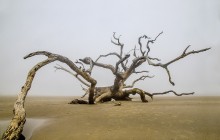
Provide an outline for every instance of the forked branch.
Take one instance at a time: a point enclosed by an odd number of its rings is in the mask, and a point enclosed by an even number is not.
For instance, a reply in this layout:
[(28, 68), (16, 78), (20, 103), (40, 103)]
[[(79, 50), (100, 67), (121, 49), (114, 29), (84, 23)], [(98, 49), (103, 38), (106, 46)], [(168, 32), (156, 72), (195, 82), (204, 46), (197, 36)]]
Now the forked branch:
[(150, 40), (150, 38), (147, 42), (146, 47), (148, 51), (147, 52), (147, 57), (150, 51), (150, 45), (149, 47), (150, 42), (152, 45), (157, 39), (163, 32), (163, 31), (159, 33), (155, 38), (156, 39)]
[(114, 40), (118, 41), (116, 42), (112, 40), (111, 41), (112, 43), (118, 46), (120, 46), (120, 55), (122, 58), (123, 52), (123, 50), (124, 44), (120, 42), (120, 36), (118, 37), (115, 36), (115, 32), (114, 31), (113, 36)]
[[(83, 59), (78, 59), (85, 64), (90, 65), (91, 63), (96, 66), (108, 69), (112, 71), (113, 74), (115, 72), (115, 70), (114, 66), (113, 66), (109, 64), (105, 64), (97, 62), (94, 62), (90, 57), (86, 57)], [(91, 69), (92, 71), (93, 66)]]
[(150, 39), (148, 36), (144, 35), (142, 37), (141, 35), (138, 39), (138, 43), (140, 48), (140, 51), (143, 57), (145, 55), (146, 51), (143, 51), (143, 46), (141, 40), (144, 39)]
[(187, 53), (186, 51), (187, 51), (190, 46), (191, 45), (187, 46), (186, 48), (180, 56), (170, 61), (163, 65), (167, 66), (185, 57), (189, 55), (198, 53), (206, 51), (212, 48), (207, 48), (199, 50), (194, 51), (196, 50), (194, 50)]
[[(118, 53), (114, 52), (110, 53), (109, 53), (105, 55), (101, 55), (97, 58), (95, 62), (98, 62), (99, 59), (103, 57), (106, 57), (114, 55), (118, 57), (119, 58), (119, 62), (122, 58)], [(121, 65), (124, 71), (127, 69), (125, 64), (123, 63), (121, 63)]]
[(119, 65), (121, 64), (131, 56), (128, 54), (126, 55), (122, 58), (116, 63), (114, 75), (115, 74), (119, 73), (118, 72)]
[(160, 67), (161, 67), (165, 69), (167, 73), (169, 78), (169, 82), (173, 85), (175, 85), (175, 84), (172, 80), (168, 67), (169, 65), (183, 58), (184, 58), (189, 55), (198, 53), (206, 51), (212, 48), (207, 48), (199, 50), (194, 51), (194, 50), (187, 53), (186, 51), (187, 51), (190, 46), (187, 46), (186, 49), (184, 49), (183, 53), (179, 56), (168, 62), (164, 64), (160, 63), (155, 63), (150, 60), (149, 57), (146, 57), (148, 64), (153, 66)]
[(42, 67), (50, 63), (55, 61), (59, 61), (66, 64), (74, 71), (79, 75), (83, 77), (86, 80), (91, 83), (90, 89), (89, 92), (89, 102), (90, 104), (94, 104), (94, 99), (93, 101), (95, 87), (97, 82), (96, 81), (96, 80), (91, 77), (85, 72), (80, 69), (71, 61), (67, 58), (63, 56), (44, 51), (39, 51), (31, 53), (24, 57), (24, 59), (37, 55), (44, 55), (48, 57), (47, 59), (39, 63), (32, 68), (29, 72), (25, 83), (21, 90), (21, 91), (18, 95), (18, 97), (14, 105), (14, 116), (7, 129), (4, 133), (2, 137), (3, 140), (19, 139), (23, 130), (24, 125), (26, 120), (26, 115), (24, 107), (25, 100), (28, 92), (31, 87), (32, 83), (33, 80), (37, 71)]

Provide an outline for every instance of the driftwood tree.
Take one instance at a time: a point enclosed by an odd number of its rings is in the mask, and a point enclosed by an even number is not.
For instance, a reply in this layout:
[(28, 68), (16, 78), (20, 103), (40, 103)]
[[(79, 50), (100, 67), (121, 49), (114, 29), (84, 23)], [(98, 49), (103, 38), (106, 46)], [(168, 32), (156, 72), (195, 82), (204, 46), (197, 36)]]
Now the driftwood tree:
[[(113, 85), (105, 87), (95, 87), (95, 94), (94, 99), (95, 103), (109, 101), (112, 99), (119, 100), (130, 100), (132, 99), (128, 96), (131, 95), (139, 94), (142, 102), (148, 102), (145, 96), (146, 95), (152, 98), (155, 95), (160, 95), (169, 93), (173, 93), (177, 96), (188, 95), (194, 94), (194, 92), (188, 93), (182, 93), (178, 94), (178, 93), (172, 90), (167, 91), (159, 93), (150, 93), (138, 88), (134, 88), (135, 84), (139, 81), (144, 80), (147, 78), (153, 78), (153, 76), (146, 75), (147, 71), (146, 70), (140, 71), (135, 70), (142, 65), (151, 65), (151, 66), (163, 68), (166, 72), (168, 76), (170, 84), (175, 85), (175, 84), (172, 80), (170, 72), (168, 66), (177, 61), (184, 58), (189, 55), (198, 53), (206, 51), (211, 48), (204, 48), (206, 49), (188, 51), (190, 45), (185, 48), (181, 54), (177, 57), (165, 63), (161, 63), (159, 58), (155, 58), (150, 56), (151, 46), (158, 38), (163, 32), (161, 32), (153, 39), (152, 39), (146, 35), (140, 36), (138, 39), (138, 47), (135, 46), (132, 50), (127, 53), (124, 53), (124, 44), (120, 40), (120, 36), (116, 37), (115, 33), (113, 33), (113, 38), (111, 41), (112, 43), (120, 48), (119, 52), (111, 52), (107, 54), (99, 56), (96, 60), (93, 60), (89, 57), (85, 57), (84, 59), (80, 59), (75, 63), (79, 63), (85, 71), (91, 75), (92, 71), (94, 67), (99, 67), (110, 70), (115, 77)], [(110, 56), (114, 56), (118, 58), (114, 65), (107, 64), (98, 62), (102, 57), (108, 57)], [(133, 81), (131, 85), (126, 85), (125, 82), (133, 74), (145, 74), (138, 78)], [(59, 66), (55, 66), (56, 69), (63, 70), (71, 74), (77, 78), (77, 75), (68, 70), (62, 66), (58, 65)], [(84, 96), (88, 93), (90, 87), (87, 83), (80, 81), (88, 88), (81, 88), (86, 92)], [(84, 65), (88, 65), (90, 67), (86, 70)], [(143, 40), (145, 40), (145, 44), (144, 46)], [(128, 63), (130, 60), (130, 66)]]
[(24, 107), (25, 99), (30, 88), (31, 88), (32, 82), (34, 78), (37, 71), (42, 67), (50, 63), (55, 61), (59, 61), (66, 64), (74, 71), (90, 83), (89, 98), (89, 104), (94, 104), (93, 95), (94, 97), (94, 90), (97, 82), (96, 81), (96, 80), (91, 77), (87, 72), (83, 71), (76, 66), (72, 61), (65, 57), (57, 54), (53, 54), (49, 52), (43, 51), (39, 51), (30, 54), (24, 57), (24, 59), (37, 55), (44, 55), (48, 57), (47, 59), (37, 64), (29, 71), (26, 81), (24, 85), (21, 89), (21, 91), (18, 95), (18, 97), (14, 105), (14, 111), (13, 109), (14, 116), (7, 129), (4, 133), (2, 137), (3, 140), (16, 140), (20, 138), (22, 134), (23, 129), (26, 119), (26, 115)]
[[(189, 55), (198, 53), (206, 51), (211, 48), (204, 48), (206, 49), (188, 51), (190, 46), (186, 47), (181, 54), (177, 57), (171, 60), (166, 63), (160, 63), (161, 60), (150, 56), (151, 46), (158, 38), (163, 32), (161, 32), (153, 39), (145, 35), (138, 37), (138, 47), (135, 46), (129, 53), (124, 53), (124, 44), (121, 42), (120, 37), (116, 37), (115, 32), (113, 35), (112, 43), (120, 48), (119, 52), (111, 52), (105, 55), (101, 55), (95, 60), (88, 57), (73, 62), (66, 57), (48, 52), (44, 51), (39, 51), (31, 53), (23, 58), (25, 59), (37, 55), (45, 55), (47, 59), (35, 65), (29, 72), (25, 83), (21, 90), (15, 103), (13, 112), (14, 116), (10, 124), (5, 132), (2, 137), (3, 140), (19, 139), (22, 134), (23, 127), (25, 123), (25, 119), (26, 115), (24, 107), (25, 99), (30, 88), (35, 75), (37, 71), (42, 67), (52, 62), (57, 61), (67, 64), (71, 70), (66, 69), (60, 65), (55, 66), (55, 70), (62, 70), (69, 73), (80, 81), (86, 88), (82, 87), (85, 93), (82, 97), (86, 96), (88, 93), (88, 101), (79, 100), (75, 100), (70, 103), (76, 103), (91, 104), (108, 101), (112, 99), (117, 100), (126, 100), (131, 101), (130, 95), (139, 94), (142, 102), (148, 102), (145, 96), (147, 95), (153, 99), (153, 95), (160, 95), (169, 93), (173, 93), (177, 96), (188, 95), (194, 94), (194, 92), (188, 93), (183, 93), (179, 94), (172, 90), (167, 91), (159, 93), (150, 93), (141, 89), (134, 87), (137, 82), (149, 78), (154, 77), (145, 74), (149, 72), (145, 70), (141, 71), (137, 71), (137, 68), (142, 65), (151, 65), (151, 66), (163, 68), (166, 72), (168, 76), (170, 84), (175, 85), (172, 80), (170, 72), (168, 68), (169, 65)], [(91, 76), (93, 71), (93, 67), (100, 67), (111, 71), (115, 78), (113, 84), (109, 86), (103, 87), (96, 87), (97, 81)], [(114, 65), (107, 64), (99, 62), (100, 59), (104, 57), (108, 57), (110, 56), (114, 56), (118, 59)], [(144, 74), (138, 78), (131, 83), (131, 85), (127, 85), (125, 84), (127, 80), (132, 74)], [(144, 39), (146, 43), (144, 45), (143, 41)]]

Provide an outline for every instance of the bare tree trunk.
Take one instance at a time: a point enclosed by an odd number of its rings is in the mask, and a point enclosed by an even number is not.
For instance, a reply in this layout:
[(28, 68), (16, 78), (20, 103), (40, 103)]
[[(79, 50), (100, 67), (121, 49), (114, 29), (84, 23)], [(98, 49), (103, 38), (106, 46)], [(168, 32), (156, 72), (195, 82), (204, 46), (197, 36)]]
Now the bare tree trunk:
[(37, 71), (38, 70), (42, 67), (48, 64), (57, 60), (61, 62), (65, 63), (74, 71), (78, 74), (80, 75), (86, 80), (91, 83), (90, 91), (89, 96), (89, 104), (94, 104), (93, 95), (94, 97), (94, 92), (96, 84), (96, 80), (95, 80), (89, 75), (85, 72), (80, 69), (71, 61), (67, 58), (60, 55), (54, 54), (44, 51), (39, 51), (30, 54), (24, 57), (24, 59), (37, 55), (44, 55), (48, 57), (47, 59), (39, 63), (32, 68), (29, 72), (25, 83), (21, 90), (21, 91), (18, 95), (18, 97), (14, 105), (14, 111), (13, 109), (14, 116), (7, 129), (3, 134), (2, 139), (5, 140), (18, 140), (20, 137), (23, 130), (24, 125), (26, 120), (26, 113), (24, 107), (25, 99), (29, 90), (30, 90), (32, 83), (33, 80)]
[(19, 92), (18, 97), (14, 105), (14, 111), (13, 109), (14, 116), (11, 121), (10, 124), (7, 129), (4, 133), (2, 137), (3, 140), (16, 140), (20, 137), (23, 130), (24, 125), (26, 120), (26, 113), (24, 107), (25, 99), (29, 90), (31, 87), (31, 85), (37, 70), (38, 70), (42, 67), (56, 60), (56, 58), (48, 58), (48, 59), (39, 63), (32, 68), (29, 72), (27, 77), (26, 82), (22, 88), (20, 94)]

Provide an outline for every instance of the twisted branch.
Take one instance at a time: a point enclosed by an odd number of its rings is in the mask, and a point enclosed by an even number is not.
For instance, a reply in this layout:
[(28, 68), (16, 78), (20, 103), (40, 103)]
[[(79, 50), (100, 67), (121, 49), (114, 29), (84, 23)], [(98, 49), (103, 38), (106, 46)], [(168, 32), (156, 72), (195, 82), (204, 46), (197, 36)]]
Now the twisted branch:
[(189, 95), (193, 95), (194, 93), (195, 92), (187, 93), (182, 93), (178, 94), (178, 93), (172, 90), (168, 90), (170, 91), (167, 91), (159, 93), (152, 93), (152, 96), (158, 95), (162, 95), (170, 93), (172, 93), (177, 96)]
[(118, 72), (119, 64), (122, 64), (125, 60), (129, 58), (131, 56), (128, 54), (126, 55), (116, 63), (114, 75), (115, 74), (119, 73)]
[(118, 37), (115, 36), (115, 31), (113, 34), (113, 38), (118, 42), (113, 42), (115, 41), (111, 40), (112, 43), (118, 46), (120, 46), (120, 55), (122, 58), (124, 44), (120, 42), (120, 36)]
[[(122, 58), (119, 54), (115, 52), (110, 52), (112, 53), (109, 53), (105, 55), (101, 55), (97, 58), (95, 62), (98, 62), (99, 59), (103, 57), (107, 57), (113, 55), (117, 56), (119, 59), (120, 61)], [(125, 64), (123, 63), (121, 63), (121, 65), (124, 71), (127, 69)]]
[(82, 67), (82, 70), (85, 70), (85, 68), (83, 64), (84, 63), (82, 63), (77, 60), (76, 61), (75, 63), (78, 64), (82, 65), (78, 68), (81, 69)]
[(44, 51), (38, 51), (33, 53), (32, 53), (24, 57), (24, 59), (37, 55), (45, 55), (49, 57), (47, 58), (56, 58), (55, 60), (59, 61), (66, 64), (74, 71), (79, 75), (82, 77), (92, 85), (90, 85), (89, 98), (89, 104), (94, 104), (94, 100), (93, 99), (95, 87), (96, 83), (97, 83), (96, 80), (91, 77), (87, 72), (83, 71), (76, 66), (73, 62), (66, 57), (56, 54), (54, 54)]
[(151, 39), (145, 35), (142, 35), (144, 36), (140, 36), (138, 39), (138, 43), (140, 48), (140, 51), (143, 57), (145, 55), (145, 51), (143, 51), (142, 46), (143, 48), (141, 41), (141, 39), (144, 39), (142, 38), (147, 39)]
[(83, 59), (78, 59), (85, 64), (90, 65), (92, 62), (93, 64), (93, 65), (104, 68), (111, 70), (113, 74), (115, 71), (115, 70), (114, 66), (113, 66), (109, 64), (105, 64), (97, 62), (94, 62), (91, 58), (87, 57)]
[[(56, 60), (56, 57), (52, 57), (51, 54), (52, 53), (45, 52), (44, 54), (49, 58), (45, 60), (41, 62), (40, 62), (32, 68), (29, 72), (25, 83), (24, 86), (22, 86), (21, 90), (15, 103), (14, 104), (14, 109), (13, 113), (14, 115), (7, 129), (4, 133), (2, 137), (3, 140), (8, 140), (17, 139), (21, 136), (26, 119), (26, 112), (24, 108), (24, 105), (27, 94), (31, 87), (32, 83), (33, 80), (37, 71), (38, 70), (42, 67)], [(30, 54), (29, 57), (34, 56), (34, 54)]]
[(147, 52), (147, 56), (149, 54), (150, 50), (149, 44), (152, 43), (153, 44), (157, 39), (163, 32), (163, 31), (159, 33), (155, 38), (156, 39), (150, 40), (149, 39), (146, 45), (146, 47), (148, 51)]
[(175, 62), (189, 55), (198, 53), (206, 51), (212, 48), (207, 48), (199, 50), (194, 51), (194, 50), (191, 51), (187, 53), (186, 52), (190, 46), (190, 45), (186, 47), (186, 48), (180, 56), (170, 61), (163, 65), (167, 66), (173, 63), (174, 62)]
[(173, 85), (175, 85), (175, 84), (172, 80), (168, 67), (169, 65), (189, 55), (202, 52), (206, 51), (212, 48), (207, 48), (199, 50), (194, 51), (194, 50), (187, 53), (187, 51), (186, 53), (187, 49), (191, 46), (187, 46), (186, 49), (184, 49), (183, 53), (179, 56), (168, 62), (164, 64), (160, 63), (154, 63), (148, 58), (150, 57), (146, 57), (146, 59), (149, 65), (155, 66), (157, 67), (161, 67), (165, 69), (167, 73), (169, 78), (169, 82)]

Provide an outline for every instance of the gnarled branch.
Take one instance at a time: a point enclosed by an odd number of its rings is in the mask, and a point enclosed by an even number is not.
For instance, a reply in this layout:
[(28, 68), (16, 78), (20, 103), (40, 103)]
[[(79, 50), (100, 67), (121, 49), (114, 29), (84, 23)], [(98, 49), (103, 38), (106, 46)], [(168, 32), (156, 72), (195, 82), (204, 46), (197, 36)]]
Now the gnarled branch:
[(149, 44), (152, 43), (153, 44), (157, 39), (163, 32), (163, 31), (159, 33), (155, 38), (156, 39), (150, 40), (148, 40), (146, 46), (146, 47), (148, 51), (147, 52), (147, 57), (150, 51), (150, 49)]
[(142, 102), (148, 102), (148, 101), (145, 96), (145, 92), (142, 90), (138, 88), (132, 88), (134, 89), (125, 90), (123, 91), (124, 95), (134, 94), (132, 95), (139, 94), (140, 95)]
[(24, 59), (37, 55), (44, 55), (48, 57), (47, 59), (39, 63), (32, 68), (29, 72), (25, 83), (20, 92), (16, 101), (14, 105), (14, 116), (7, 129), (3, 135), (3, 137), (2, 137), (4, 140), (9, 139), (19, 139), (20, 136), (23, 130), (23, 127), (25, 123), (26, 118), (26, 115), (24, 107), (25, 99), (30, 88), (31, 88), (32, 82), (34, 78), (37, 71), (38, 70), (42, 67), (50, 63), (55, 61), (59, 61), (64, 63), (68, 65), (71, 69), (81, 76), (86, 80), (91, 83), (91, 85), (89, 89), (89, 104), (94, 104), (94, 100), (93, 99), (95, 87), (97, 82), (96, 81), (96, 80), (91, 77), (85, 72), (80, 69), (71, 61), (67, 58), (63, 56), (44, 51), (39, 51), (31, 53), (24, 57)]
[(114, 66), (113, 66), (109, 64), (105, 64), (97, 62), (94, 62), (91, 58), (87, 57), (83, 59), (78, 59), (85, 64), (90, 65), (92, 62), (93, 64), (93, 65), (104, 68), (111, 70), (113, 74), (115, 71), (115, 70)]
[[(24, 108), (24, 105), (27, 94), (31, 87), (32, 83), (33, 80), (37, 71), (38, 70), (42, 67), (56, 60), (56, 57), (51, 57), (51, 53), (45, 52), (45, 55), (49, 58), (41, 62), (36, 65), (29, 71), (26, 81), (24, 85), (21, 89), (21, 91), (18, 95), (16, 102), (14, 104), (14, 112), (13, 110), (14, 115), (7, 129), (4, 133), (2, 137), (3, 140), (6, 140), (19, 139), (20, 136), (23, 130), (24, 125), (26, 120), (26, 112)], [(35, 54), (30, 54), (30, 56), (33, 56)]]
[[(95, 62), (98, 62), (99, 59), (103, 57), (107, 57), (113, 55), (117, 56), (119, 59), (120, 61), (122, 58), (119, 54), (115, 52), (110, 52), (112, 53), (109, 53), (105, 55), (101, 55), (97, 58)], [(121, 63), (121, 65), (124, 71), (127, 69), (125, 64), (123, 63)]]
[(172, 60), (164, 64), (160, 63), (154, 63), (148, 58), (150, 57), (146, 57), (146, 59), (149, 65), (155, 66), (158, 67), (158, 66), (163, 68), (165, 69), (167, 73), (169, 78), (169, 82), (173, 85), (174, 85), (176, 84), (172, 81), (170, 73), (168, 67), (169, 65), (187, 56), (193, 54), (203, 52), (208, 50), (212, 48), (207, 48), (195, 51), (194, 50), (187, 53), (186, 52), (189, 47), (188, 45), (186, 49), (185, 48), (182, 54), (176, 58), (175, 58)]
[(85, 67), (81, 61), (80, 63), (77, 59), (75, 63), (81, 65), (79, 68), (85, 71)]
[(90, 85), (89, 104), (94, 104), (93, 98), (94, 94), (94, 91), (96, 83), (97, 83), (96, 80), (91, 77), (87, 72), (83, 71), (76, 66), (73, 62), (66, 57), (56, 54), (54, 54), (44, 51), (39, 51), (32, 53), (24, 57), (24, 59), (37, 55), (45, 55), (49, 57), (50, 58), (56, 58), (56, 60), (66, 64), (74, 71), (79, 75), (82, 77), (92, 85)]
[(113, 34), (113, 38), (118, 42), (113, 42), (115, 41), (111, 40), (112, 43), (118, 46), (120, 46), (120, 56), (122, 57), (123, 54), (123, 50), (124, 44), (120, 42), (120, 36), (118, 37), (115, 36), (115, 31)]
[(116, 63), (114, 75), (115, 74), (119, 73), (118, 72), (119, 64), (123, 63), (124, 61), (130, 57), (130, 55), (128, 54), (126, 55), (122, 58)]
[(145, 55), (145, 51), (143, 51), (143, 50), (142, 46), (143, 48), (141, 40), (141, 39), (145, 38), (143, 39), (151, 39), (145, 35), (142, 35), (144, 36), (140, 36), (138, 39), (138, 43), (140, 48), (140, 51), (143, 57)]
[(178, 93), (172, 90), (168, 90), (170, 91), (167, 91), (159, 93), (152, 93), (152, 96), (158, 95), (162, 95), (170, 93), (176, 94), (174, 95), (178, 96), (189, 95), (193, 95), (194, 93), (195, 92), (187, 93), (182, 93), (178, 94)]
[(186, 48), (180, 56), (170, 61), (163, 65), (167, 66), (173, 63), (174, 62), (175, 62), (189, 55), (198, 53), (206, 51), (212, 48), (207, 48), (199, 50), (194, 51), (194, 50), (187, 53), (186, 52), (190, 46), (191, 45), (187, 46)]

